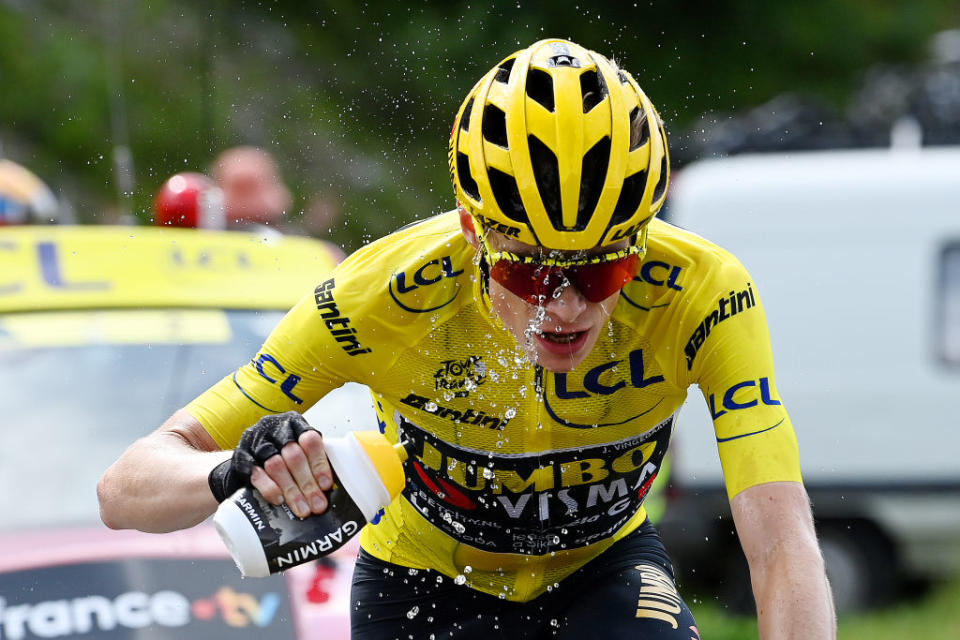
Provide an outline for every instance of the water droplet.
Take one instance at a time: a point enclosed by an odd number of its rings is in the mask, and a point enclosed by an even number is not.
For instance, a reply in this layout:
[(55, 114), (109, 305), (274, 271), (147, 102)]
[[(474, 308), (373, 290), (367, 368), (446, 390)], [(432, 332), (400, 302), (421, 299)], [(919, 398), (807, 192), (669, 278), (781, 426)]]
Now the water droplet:
[(407, 618), (413, 620), (419, 612), (419, 606), (415, 606), (407, 612)]
[(462, 574), (458, 574), (454, 579), (455, 584), (460, 585), (461, 585), (465, 584), (466, 580), (466, 576)]
[(437, 411), (438, 410), (438, 406), (435, 402), (429, 401), (424, 405), (424, 409), (428, 412), (432, 413)]
[(510, 419), (514, 418), (517, 414), (517, 412), (515, 408), (511, 407), (506, 410), (504, 414), (505, 418)]

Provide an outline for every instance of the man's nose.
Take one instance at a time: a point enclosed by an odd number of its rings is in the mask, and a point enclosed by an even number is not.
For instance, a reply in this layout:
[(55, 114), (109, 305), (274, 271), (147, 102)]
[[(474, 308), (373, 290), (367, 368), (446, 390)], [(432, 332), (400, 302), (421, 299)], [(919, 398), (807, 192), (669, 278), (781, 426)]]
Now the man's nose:
[(546, 311), (552, 316), (561, 321), (568, 322), (575, 320), (586, 309), (587, 303), (586, 299), (576, 286), (567, 279), (554, 293), (548, 300), (545, 306)]

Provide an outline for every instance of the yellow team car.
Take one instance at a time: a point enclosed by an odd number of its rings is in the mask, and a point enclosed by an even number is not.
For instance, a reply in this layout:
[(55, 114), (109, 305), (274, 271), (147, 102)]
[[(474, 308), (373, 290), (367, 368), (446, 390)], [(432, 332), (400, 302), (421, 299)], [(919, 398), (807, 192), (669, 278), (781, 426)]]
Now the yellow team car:
[[(269, 579), (243, 581), (210, 526), (163, 536), (108, 530), (98, 520), (95, 483), (105, 468), (137, 437), (147, 433), (200, 392), (253, 355), (280, 317), (336, 264), (337, 257), (324, 242), (304, 237), (152, 227), (0, 227), (0, 484), (4, 489), (4, 516), (0, 524), (0, 627), (11, 637), (138, 637), (145, 632), (152, 638), (307, 638), (323, 630), (323, 638), (348, 637), (348, 597), (352, 558), (344, 556)], [(326, 399), (307, 418), (317, 425), (335, 423), (338, 428), (371, 428), (373, 412), (368, 394), (360, 386), (339, 399)]]

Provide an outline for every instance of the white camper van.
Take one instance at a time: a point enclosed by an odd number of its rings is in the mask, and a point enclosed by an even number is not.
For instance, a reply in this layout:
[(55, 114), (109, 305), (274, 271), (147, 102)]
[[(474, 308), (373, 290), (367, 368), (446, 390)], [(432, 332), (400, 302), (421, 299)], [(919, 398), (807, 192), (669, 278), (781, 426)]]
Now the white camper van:
[[(750, 271), (768, 314), (779, 390), (799, 437), (803, 468), (839, 610), (870, 606), (895, 595), (906, 580), (960, 576), (960, 146), (746, 155), (698, 162), (677, 172), (665, 217), (672, 223), (695, 232), (734, 252)], [(675, 436), (671, 500), (662, 529), (683, 574), (713, 577), (731, 606), (743, 605), (750, 596), (729, 515), (709, 414), (699, 390), (691, 389)]]

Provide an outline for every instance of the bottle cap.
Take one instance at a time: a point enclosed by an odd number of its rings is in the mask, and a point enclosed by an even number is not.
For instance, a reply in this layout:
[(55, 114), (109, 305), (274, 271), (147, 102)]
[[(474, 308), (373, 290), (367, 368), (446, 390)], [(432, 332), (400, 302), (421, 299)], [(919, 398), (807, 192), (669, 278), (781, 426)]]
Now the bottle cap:
[(377, 431), (355, 431), (351, 433), (356, 438), (375, 467), (390, 497), (393, 498), (401, 492), (405, 484), (405, 477), (402, 465), (402, 461), (406, 458), (406, 451), (400, 445), (393, 445), (381, 434)]
[(223, 540), (243, 577), (267, 577), (270, 572), (262, 541), (259, 536), (257, 527), (253, 526), (247, 516), (238, 504), (238, 499), (248, 504), (252, 499), (252, 489), (242, 488), (229, 498), (220, 504), (213, 517), (213, 523), (222, 540)]

